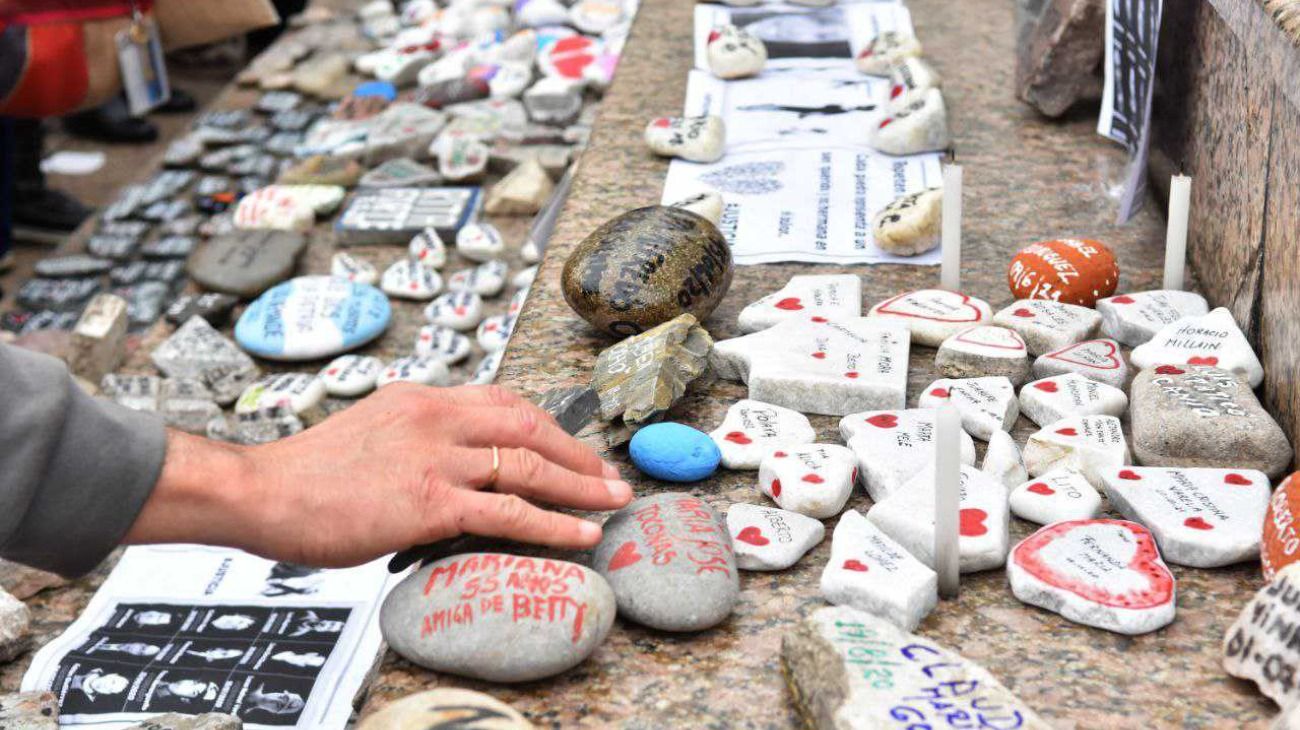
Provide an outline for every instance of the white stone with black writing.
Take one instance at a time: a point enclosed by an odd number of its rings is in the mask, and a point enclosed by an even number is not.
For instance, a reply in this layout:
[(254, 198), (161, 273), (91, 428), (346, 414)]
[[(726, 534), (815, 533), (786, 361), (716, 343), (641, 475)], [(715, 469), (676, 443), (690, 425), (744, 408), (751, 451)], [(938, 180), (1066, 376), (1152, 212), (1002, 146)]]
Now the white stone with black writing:
[(1128, 399), (1124, 392), (1117, 388), (1087, 379), (1075, 372), (1042, 379), (1027, 384), (1021, 389), (1019, 397), (1020, 411), (1039, 426), (1044, 426), (1070, 416), (1101, 415), (1122, 416), (1128, 406)]
[(759, 571), (772, 571), (783, 570), (793, 565), (824, 538), (825, 528), (819, 520), (786, 510), (737, 502), (728, 509), (726, 518), (728, 529), (731, 534), (738, 567), (742, 570)]
[(1019, 407), (1014, 387), (1008, 378), (999, 376), (961, 379), (941, 379), (935, 381), (921, 391), (917, 405), (922, 408), (937, 408), (945, 404), (950, 404), (956, 407), (961, 415), (963, 429), (977, 439), (988, 441), (996, 430), (1007, 431), (1013, 426), (1019, 414)]
[(840, 445), (808, 443), (792, 446), (779, 446), (772, 449), (763, 457), (759, 467), (758, 488), (782, 508), (817, 519), (826, 519), (839, 513), (847, 502), (857, 478), (856, 455), (848, 448)]
[(1101, 496), (1079, 471), (1067, 468), (1059, 468), (1024, 482), (1012, 489), (1009, 500), (1010, 509), (1017, 517), (1041, 524), (1070, 520), (1090, 519), (1100, 514), (1102, 506)]
[(757, 469), (765, 455), (773, 448), (811, 443), (815, 440), (815, 432), (806, 416), (796, 411), (767, 403), (746, 399), (733, 404), (728, 410), (721, 424), (709, 434), (720, 449), (722, 465), (729, 469)]
[[(868, 411), (845, 416), (839, 423), (841, 436), (856, 455), (860, 478), (873, 501), (879, 501), (896, 492), (922, 469), (933, 466), (937, 457), (934, 433), (936, 411), (932, 409), (908, 409), (902, 410)], [(976, 451), (970, 435), (963, 430), (959, 435), (962, 465), (975, 465)]]
[(1221, 306), (1202, 316), (1182, 319), (1162, 328), (1147, 342), (1134, 349), (1131, 354), (1132, 364), (1141, 370), (1163, 365), (1201, 365), (1218, 367), (1244, 376), (1252, 388), (1258, 387), (1263, 379), (1263, 369), (1258, 357), (1229, 311)]
[(823, 597), (832, 604), (849, 606), (884, 619), (905, 630), (913, 630), (937, 605), (937, 576), (933, 570), (919, 561), (904, 548), (855, 510), (849, 510), (840, 517), (832, 536), (831, 555), (821, 575), (820, 588)]

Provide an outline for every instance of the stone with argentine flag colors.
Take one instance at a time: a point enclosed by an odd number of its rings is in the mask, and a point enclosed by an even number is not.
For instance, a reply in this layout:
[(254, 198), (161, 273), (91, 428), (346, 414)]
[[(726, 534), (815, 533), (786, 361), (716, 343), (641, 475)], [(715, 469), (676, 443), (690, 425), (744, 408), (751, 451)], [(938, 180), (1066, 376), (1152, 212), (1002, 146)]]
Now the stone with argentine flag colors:
[(392, 314), (388, 299), (377, 288), (329, 276), (303, 276), (281, 283), (262, 294), (244, 312), (234, 328), (235, 339), (242, 348), (257, 356), (272, 360), (287, 361), (310, 360), (328, 357), (362, 346), (379, 336), (387, 326)]

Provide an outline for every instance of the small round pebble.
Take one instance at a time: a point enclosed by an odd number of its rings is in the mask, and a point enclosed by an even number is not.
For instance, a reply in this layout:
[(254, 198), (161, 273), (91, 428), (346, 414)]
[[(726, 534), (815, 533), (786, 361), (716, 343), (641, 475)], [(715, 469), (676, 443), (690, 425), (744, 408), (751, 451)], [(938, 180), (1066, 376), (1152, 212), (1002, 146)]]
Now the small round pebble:
[(679, 423), (665, 422), (650, 425), (638, 431), (630, 441), (629, 450), (634, 465), (644, 473), (658, 479), (674, 482), (694, 482), (708, 477), (717, 470), (721, 457), (718, 447), (708, 435), (694, 428)]

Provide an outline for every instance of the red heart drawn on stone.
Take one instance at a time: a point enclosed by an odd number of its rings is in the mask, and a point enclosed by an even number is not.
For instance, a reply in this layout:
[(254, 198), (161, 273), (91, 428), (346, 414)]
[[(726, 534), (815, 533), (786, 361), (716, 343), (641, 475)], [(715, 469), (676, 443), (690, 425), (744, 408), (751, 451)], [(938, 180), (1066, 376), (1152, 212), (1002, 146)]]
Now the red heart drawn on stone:
[(717, 40), (721, 37), (721, 33), (717, 30), (713, 30), (709, 32), (707, 43), (710, 44)]
[(1215, 527), (1199, 516), (1195, 516), (1186, 519), (1183, 524), (1187, 527), (1198, 530), (1211, 530)]
[(1049, 496), (1057, 493), (1050, 487), (1043, 483), (1035, 483), (1027, 487), (1027, 491), (1044, 496)]
[[(1038, 580), (1102, 605), (1131, 609), (1143, 609), (1168, 604), (1173, 598), (1173, 576), (1161, 561), (1154, 538), (1147, 529), (1135, 523), (1122, 520), (1097, 519), (1060, 522), (1041, 528), (1016, 546), (1008, 558)], [(1127, 576), (1116, 575), (1115, 579), (1139, 586), (1121, 593), (1111, 592), (1117, 583), (1110, 581), (1103, 584), (1078, 578), (1065, 561), (1077, 553), (1078, 538), (1071, 540), (1069, 535), (1077, 530), (1123, 530), (1130, 534), (1123, 539), (1133, 544), (1133, 553), (1126, 568), (1143, 583), (1130, 582)], [(1063, 539), (1072, 542), (1072, 550), (1047, 550), (1051, 544)]]
[(902, 94), (904, 90), (904, 86), (900, 84), (892, 86), (890, 94), (890, 100), (895, 99)]
[(619, 547), (611, 558), (608, 567), (608, 571), (615, 571), (635, 564), (641, 560), (643, 556), (638, 551), (636, 545), (633, 541), (627, 541)]
[[(584, 69), (596, 59), (592, 56), (587, 54), (578, 54), (557, 59), (552, 55), (553, 67), (564, 77), (574, 79), (582, 77)], [(667, 120), (663, 118), (664, 124), (656, 122), (657, 126), (667, 126)]]
[(1052, 381), (1043, 381), (1034, 384), (1034, 388), (1050, 393), (1056, 393), (1059, 389), (1056, 382)]
[(790, 311), (795, 311), (803, 309), (800, 298), (790, 297), (778, 301), (774, 306), (779, 309)]
[(327, 375), (332, 375), (330, 376), (337, 375), (339, 371), (339, 369), (338, 368), (331, 368), (327, 371)]
[(747, 445), (752, 443), (752, 439), (743, 432), (739, 431), (734, 431), (726, 434), (723, 438), (727, 441), (741, 445)]
[(653, 123), (655, 127), (663, 128), (667, 128), (671, 124), (671, 120), (665, 117), (661, 117), (656, 119)]
[(1072, 427), (1068, 427), (1064, 428), (1055, 430), (1057, 434), (1070, 437), (1076, 436), (1078, 435), (1077, 430)]
[(1231, 473), (1225, 476), (1224, 481), (1226, 484), (1240, 486), (1249, 486), (1253, 484), (1251, 480), (1242, 475), (1235, 473)]
[(961, 509), (959, 515), (960, 524), (959, 533), (962, 536), (977, 537), (987, 534), (988, 530), (985, 521), (988, 515), (984, 510), (976, 508)]
[(802, 479), (802, 481), (815, 484), (819, 484), (824, 483), (825, 480), (817, 474), (810, 474), (805, 475)]
[(1133, 298), (1126, 295), (1120, 295), (1110, 299), (1110, 303), (1117, 304), (1131, 304), (1135, 302)]
[(788, 455), (785, 452), (781, 451), (777, 451), (772, 455), (776, 458), (784, 458)]
[(852, 485), (857, 483), (859, 471), (857, 467), (853, 467), (851, 474), (851, 479), (850, 481)]
[(987, 336), (990, 332), (995, 332), (1008, 339), (1013, 344), (1002, 344), (974, 339), (967, 337), (968, 331), (964, 331), (956, 336), (956, 341), (991, 348), (1015, 351), (1022, 351), (1026, 349), (1025, 344), (1019, 334), (1012, 330), (1004, 328), (986, 328), (983, 330)]
[(845, 377), (851, 379), (855, 379), (859, 377), (859, 373), (855, 371), (849, 371), (844, 374)]
[(879, 414), (865, 419), (867, 423), (878, 428), (895, 428), (898, 424), (897, 416), (893, 414)]
[(1015, 316), (1025, 318), (1031, 318), (1035, 316), (1034, 312), (1026, 308), (1021, 307), (1015, 310), (1011, 313)]
[(819, 352), (812, 353), (812, 357), (816, 359), (825, 359), (827, 353), (819, 351)]
[(458, 306), (454, 308), (455, 315), (462, 316), (466, 314), (466, 307), (462, 306)]
[(1162, 365), (1154, 369), (1156, 373), (1162, 375), (1180, 375), (1185, 373), (1186, 371), (1175, 366), (1171, 365)]
[(935, 388), (930, 391), (930, 395), (939, 398), (947, 398), (950, 396), (950, 392), (944, 388)]
[(828, 319), (824, 317), (818, 316), (811, 317), (811, 321), (817, 323), (827, 323)]
[(880, 130), (886, 127), (893, 122), (893, 118), (886, 118), (880, 122), (879, 126)]
[(782, 489), (781, 484), (779, 479), (774, 479), (771, 484), (771, 490), (773, 497), (779, 497)]
[(858, 55), (858, 59), (871, 57), (875, 52), (869, 47), (863, 49)]
[[(1048, 354), (1043, 357), (1095, 369), (1108, 370), (1118, 370), (1123, 365), (1115, 343), (1103, 340), (1094, 340), (1074, 344)], [(1105, 362), (1101, 364), (1071, 358), (1067, 356), (1071, 351), (1083, 348), (1099, 346), (1105, 347), (1108, 351), (1103, 355)]]
[(966, 322), (980, 322), (983, 318), (983, 313), (977, 308), (969, 303), (970, 297), (966, 295), (946, 291), (942, 294), (960, 297), (960, 304), (963, 311), (956, 313), (951, 317), (937, 317), (926, 314), (913, 312), (893, 307), (896, 303), (913, 293), (907, 292), (896, 296), (880, 304), (875, 310), (879, 313), (934, 321), (959, 323)]
[(746, 543), (758, 546), (763, 546), (769, 544), (769, 539), (763, 536), (760, 528), (755, 526), (747, 526), (737, 534), (736, 539)]
[(1141, 476), (1131, 470), (1126, 469), (1119, 472), (1117, 476), (1121, 479), (1133, 481), (1138, 481), (1143, 480)]
[(867, 565), (855, 559), (849, 559), (844, 562), (843, 569), (861, 572), (866, 572), (870, 569)]
[(1187, 359), (1187, 364), (1192, 365), (1196, 365), (1213, 366), (1217, 365), (1219, 361), (1217, 357), (1211, 356), (1194, 356)]

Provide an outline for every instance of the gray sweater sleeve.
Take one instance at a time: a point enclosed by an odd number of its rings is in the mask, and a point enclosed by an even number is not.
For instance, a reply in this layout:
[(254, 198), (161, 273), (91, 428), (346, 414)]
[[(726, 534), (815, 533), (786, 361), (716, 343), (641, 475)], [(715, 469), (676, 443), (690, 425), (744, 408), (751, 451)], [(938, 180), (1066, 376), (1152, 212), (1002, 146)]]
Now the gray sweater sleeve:
[(166, 446), (164, 426), (159, 418), (92, 397), (79, 388), (59, 359), (0, 343), (0, 555), (11, 560), (66, 575), (77, 575), (95, 568), (120, 541), (144, 505), (160, 474)]

